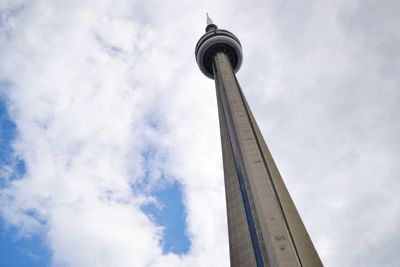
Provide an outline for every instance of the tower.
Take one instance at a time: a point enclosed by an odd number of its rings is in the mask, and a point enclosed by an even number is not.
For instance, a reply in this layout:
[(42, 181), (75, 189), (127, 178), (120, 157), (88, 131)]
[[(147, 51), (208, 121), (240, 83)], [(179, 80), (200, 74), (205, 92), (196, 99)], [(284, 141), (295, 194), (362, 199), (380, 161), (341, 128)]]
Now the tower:
[(254, 266), (261, 267), (300, 266), (304, 267), (323, 266), (296, 208), (277, 168), (256, 122), (235, 75), (242, 63), (242, 48), (239, 40), (233, 33), (218, 28), (207, 15), (207, 23), (206, 32), (197, 43), (195, 50), (196, 59), (201, 71), (208, 77), (215, 80), (221, 137), (228, 221), (229, 245), (231, 266)]

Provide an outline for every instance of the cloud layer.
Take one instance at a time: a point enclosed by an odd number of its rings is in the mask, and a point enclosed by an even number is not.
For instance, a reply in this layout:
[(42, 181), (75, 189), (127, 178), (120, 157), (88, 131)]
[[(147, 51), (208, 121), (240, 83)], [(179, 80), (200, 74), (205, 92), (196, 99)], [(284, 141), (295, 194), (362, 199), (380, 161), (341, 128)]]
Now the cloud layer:
[[(239, 79), (290, 191), (321, 256), (326, 266), (394, 266), (400, 264), (397, 252), (400, 237), (396, 228), (399, 222), (398, 189), (399, 125), (398, 121), (400, 42), (397, 1), (389, 1), (384, 5), (369, 1), (321, 3), (317, 1), (223, 1), (199, 3), (119, 0), (115, 1), (82, 1), (78, 3), (46, 1), (26, 2), (5, 1), (1, 4), (0, 39), (0, 77), (7, 85), (2, 89), (18, 133), (13, 146), (16, 155), (26, 162), (26, 174), (20, 179), (0, 178), (8, 182), (0, 193), (1, 214), (8, 224), (18, 228), (21, 236), (42, 235), (51, 251), (53, 266), (183, 266), (229, 266), (222, 168), (214, 85), (197, 70), (193, 52), (195, 44), (204, 29), (204, 11), (209, 11), (217, 24), (236, 33), (244, 46), (244, 62)], [(143, 204), (158, 203), (151, 191), (173, 180), (182, 184), (186, 214), (186, 232), (192, 242), (187, 255), (163, 254), (163, 227), (142, 211)], [(150, 149), (153, 156), (147, 158)]]

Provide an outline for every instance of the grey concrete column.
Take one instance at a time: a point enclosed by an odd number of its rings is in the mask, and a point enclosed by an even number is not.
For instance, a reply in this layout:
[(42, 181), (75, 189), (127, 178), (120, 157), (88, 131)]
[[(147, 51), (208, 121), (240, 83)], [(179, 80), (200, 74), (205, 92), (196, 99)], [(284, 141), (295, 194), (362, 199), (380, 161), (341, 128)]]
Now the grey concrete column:
[(214, 77), (216, 84), (224, 167), (228, 221), (231, 266), (322, 266), (322, 263), (312, 243), (268, 149), (239, 85), (236, 78), (229, 59), (225, 53), (220, 51), (213, 58), (213, 65)]

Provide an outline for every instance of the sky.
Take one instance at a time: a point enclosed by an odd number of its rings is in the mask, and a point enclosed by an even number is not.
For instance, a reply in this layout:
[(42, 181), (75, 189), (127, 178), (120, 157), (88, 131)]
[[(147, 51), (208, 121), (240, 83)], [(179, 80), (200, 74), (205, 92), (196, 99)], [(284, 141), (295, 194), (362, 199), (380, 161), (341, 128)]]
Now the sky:
[(394, 0), (377, 1), (367, 0), (344, 1), (288, 0), (139, 1), (131, 0), (34, 1), (0, 0), (0, 267), (49, 266), (59, 267), (158, 266), (229, 266), (229, 258), (222, 160), (214, 83), (200, 72), (194, 58), (194, 46), (204, 31), (207, 11), (218, 26), (236, 33), (243, 46), (243, 65), (237, 76), (279, 169), (325, 266), (400, 266), (400, 231), (400, 161), (400, 120), (400, 31), (399, 2)]

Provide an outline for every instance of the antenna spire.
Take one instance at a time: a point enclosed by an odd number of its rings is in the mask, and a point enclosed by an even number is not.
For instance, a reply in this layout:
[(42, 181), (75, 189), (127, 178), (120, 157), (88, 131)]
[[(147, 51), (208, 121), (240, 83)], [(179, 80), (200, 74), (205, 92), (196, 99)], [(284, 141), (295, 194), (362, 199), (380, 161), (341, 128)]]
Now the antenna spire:
[(206, 11), (207, 19), (207, 23), (206, 32), (218, 29), (217, 25), (215, 25), (207, 12)]
[(207, 19), (207, 25), (214, 24), (208, 13), (206, 11)]

